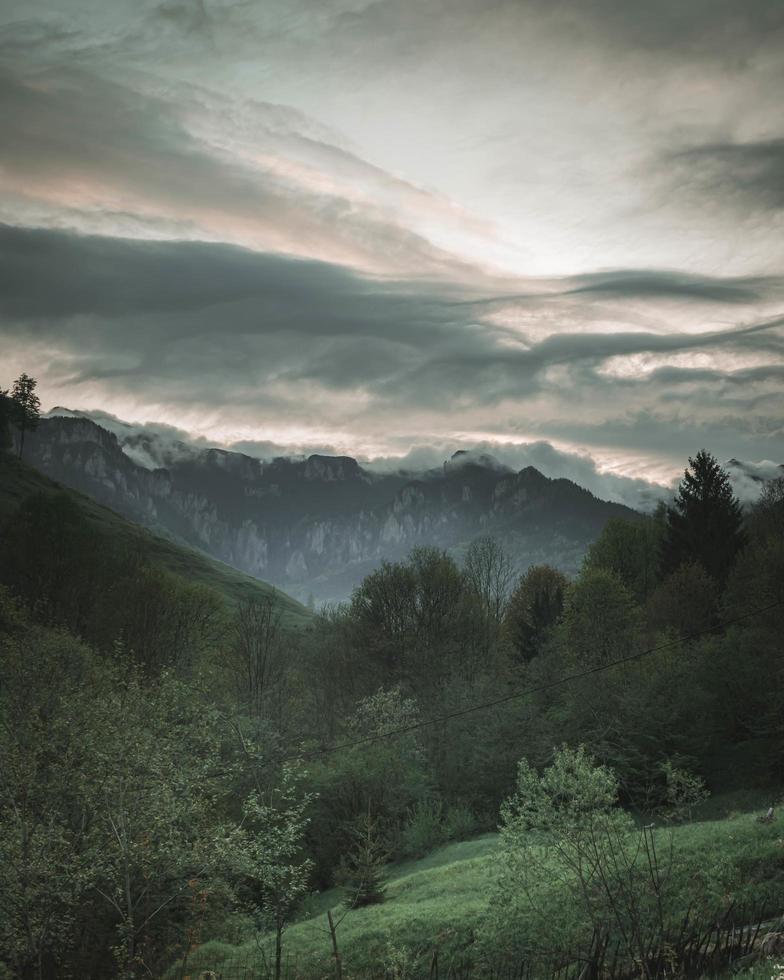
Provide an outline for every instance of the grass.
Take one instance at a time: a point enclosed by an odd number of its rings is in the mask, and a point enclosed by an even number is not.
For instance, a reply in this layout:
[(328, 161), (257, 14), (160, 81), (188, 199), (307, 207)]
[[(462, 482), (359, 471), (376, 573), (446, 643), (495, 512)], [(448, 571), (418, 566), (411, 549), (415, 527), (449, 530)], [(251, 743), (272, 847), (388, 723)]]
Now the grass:
[[(414, 976), (427, 975), (433, 949), (438, 947), (442, 973), (451, 959), (459, 960), (482, 929), (489, 911), (498, 851), (498, 835), (489, 834), (472, 840), (440, 847), (423, 859), (390, 866), (385, 903), (348, 912), (337, 930), (345, 977), (357, 977), (378, 971), (381, 964), (399, 961), (397, 972)], [(713, 816), (675, 829), (675, 848), (703, 867), (717, 869), (718, 878), (734, 882), (725, 899), (743, 905), (757, 897), (754, 890), (767, 885), (774, 889), (784, 907), (784, 827), (781, 814), (777, 823), (763, 824), (755, 819), (760, 810), (755, 801), (752, 809), (721, 820)], [(336, 919), (343, 915), (340, 891), (332, 890), (310, 897), (303, 905), (299, 919), (288, 928), (284, 940), (289, 977), (314, 979), (334, 975), (325, 913), (331, 908)], [(264, 963), (269, 954), (268, 937), (255, 937), (236, 946), (218, 942), (205, 943), (189, 960), (194, 974), (207, 969), (214, 969), (226, 980), (237, 980), (249, 969), (248, 976), (265, 975)]]
[(112, 542), (122, 549), (138, 547), (140, 542), (153, 563), (191, 584), (208, 586), (218, 593), (232, 606), (247, 598), (273, 596), (281, 614), (283, 625), (290, 628), (302, 627), (310, 621), (312, 615), (299, 602), (268, 584), (238, 571), (200, 552), (166, 539), (126, 520), (110, 509), (96, 503), (78, 492), (62, 486), (8, 453), (0, 451), (0, 522), (10, 517), (26, 497), (36, 493), (64, 493), (74, 500), (101, 537)]

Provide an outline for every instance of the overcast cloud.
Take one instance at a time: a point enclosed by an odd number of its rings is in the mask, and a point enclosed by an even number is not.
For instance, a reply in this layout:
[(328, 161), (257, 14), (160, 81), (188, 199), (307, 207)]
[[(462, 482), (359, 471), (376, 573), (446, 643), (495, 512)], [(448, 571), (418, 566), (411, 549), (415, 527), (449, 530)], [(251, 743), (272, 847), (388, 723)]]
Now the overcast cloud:
[(657, 4), (603, 0), (432, 0), (265, 0), (255, 5), (236, 0), (73, 0), (67, 5), (8, 0), (0, 16), (0, 341), (4, 348), (2, 384), (22, 369), (38, 375), (45, 406), (63, 404), (180, 429), (196, 442), (331, 450), (387, 460), (481, 444), (503, 459), (544, 459), (586, 483), (619, 478), (666, 483), (703, 444), (723, 458), (784, 461), (784, 130), (779, 103), (784, 80), (784, 7), (776, 0), (666, 0)]

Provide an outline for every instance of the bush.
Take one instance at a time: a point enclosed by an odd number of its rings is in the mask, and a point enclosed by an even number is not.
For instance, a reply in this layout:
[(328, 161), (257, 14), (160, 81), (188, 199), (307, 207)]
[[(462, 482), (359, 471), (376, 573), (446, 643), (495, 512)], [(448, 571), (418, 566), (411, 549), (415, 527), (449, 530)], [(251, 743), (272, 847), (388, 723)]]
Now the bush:
[(443, 805), (440, 800), (429, 799), (419, 802), (410, 810), (408, 818), (401, 832), (400, 839), (401, 852), (404, 857), (422, 857), (433, 849), (446, 841), (447, 837), (444, 820)]
[(457, 804), (449, 808), (444, 824), (444, 836), (451, 841), (460, 841), (469, 838), (477, 831), (478, 821), (471, 809), (466, 806)]

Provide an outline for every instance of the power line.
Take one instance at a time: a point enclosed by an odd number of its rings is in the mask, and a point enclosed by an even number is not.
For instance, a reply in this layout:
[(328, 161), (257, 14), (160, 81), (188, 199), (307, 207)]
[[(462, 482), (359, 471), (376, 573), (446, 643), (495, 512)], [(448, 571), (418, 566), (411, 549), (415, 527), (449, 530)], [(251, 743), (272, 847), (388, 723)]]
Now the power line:
[(584, 670), (563, 676), (555, 680), (520, 690), (489, 701), (476, 703), (446, 714), (407, 725), (387, 732), (367, 736), (287, 758), (282, 761), (294, 761), (329, 755), (335, 752), (396, 737), (473, 713), (499, 706), (525, 696), (553, 689), (583, 678), (634, 662), (666, 649), (698, 638), (747, 619), (764, 613), (784, 604), (784, 600), (779, 600), (768, 605), (720, 622), (715, 625), (606, 663), (593, 666)]

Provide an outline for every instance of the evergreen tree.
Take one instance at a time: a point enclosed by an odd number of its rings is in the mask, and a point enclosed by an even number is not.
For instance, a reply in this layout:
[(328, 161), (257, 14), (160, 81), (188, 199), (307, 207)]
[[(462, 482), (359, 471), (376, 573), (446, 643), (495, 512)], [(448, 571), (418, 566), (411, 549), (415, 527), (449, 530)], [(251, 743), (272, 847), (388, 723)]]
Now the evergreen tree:
[(711, 454), (701, 449), (695, 457), (689, 457), (689, 465), (680, 484), (673, 506), (668, 508), (666, 525), (661, 553), (661, 571), (663, 576), (669, 575), (684, 563), (697, 562), (722, 586), (738, 552), (745, 541), (741, 506), (732, 491), (728, 476)]
[(40, 416), (40, 400), (36, 394), (37, 380), (23, 372), (14, 383), (11, 394), (11, 399), (13, 403), (12, 414), (12, 419), (19, 431), (20, 437), (18, 456), (22, 458), (26, 431), (33, 431), (37, 426)]
[(389, 856), (384, 846), (377, 820), (373, 819), (369, 809), (367, 814), (360, 818), (353, 831), (354, 840), (353, 845), (344, 860), (341, 872), (342, 883), (345, 889), (344, 904), (349, 908), (355, 908), (383, 902), (385, 897), (384, 868)]

